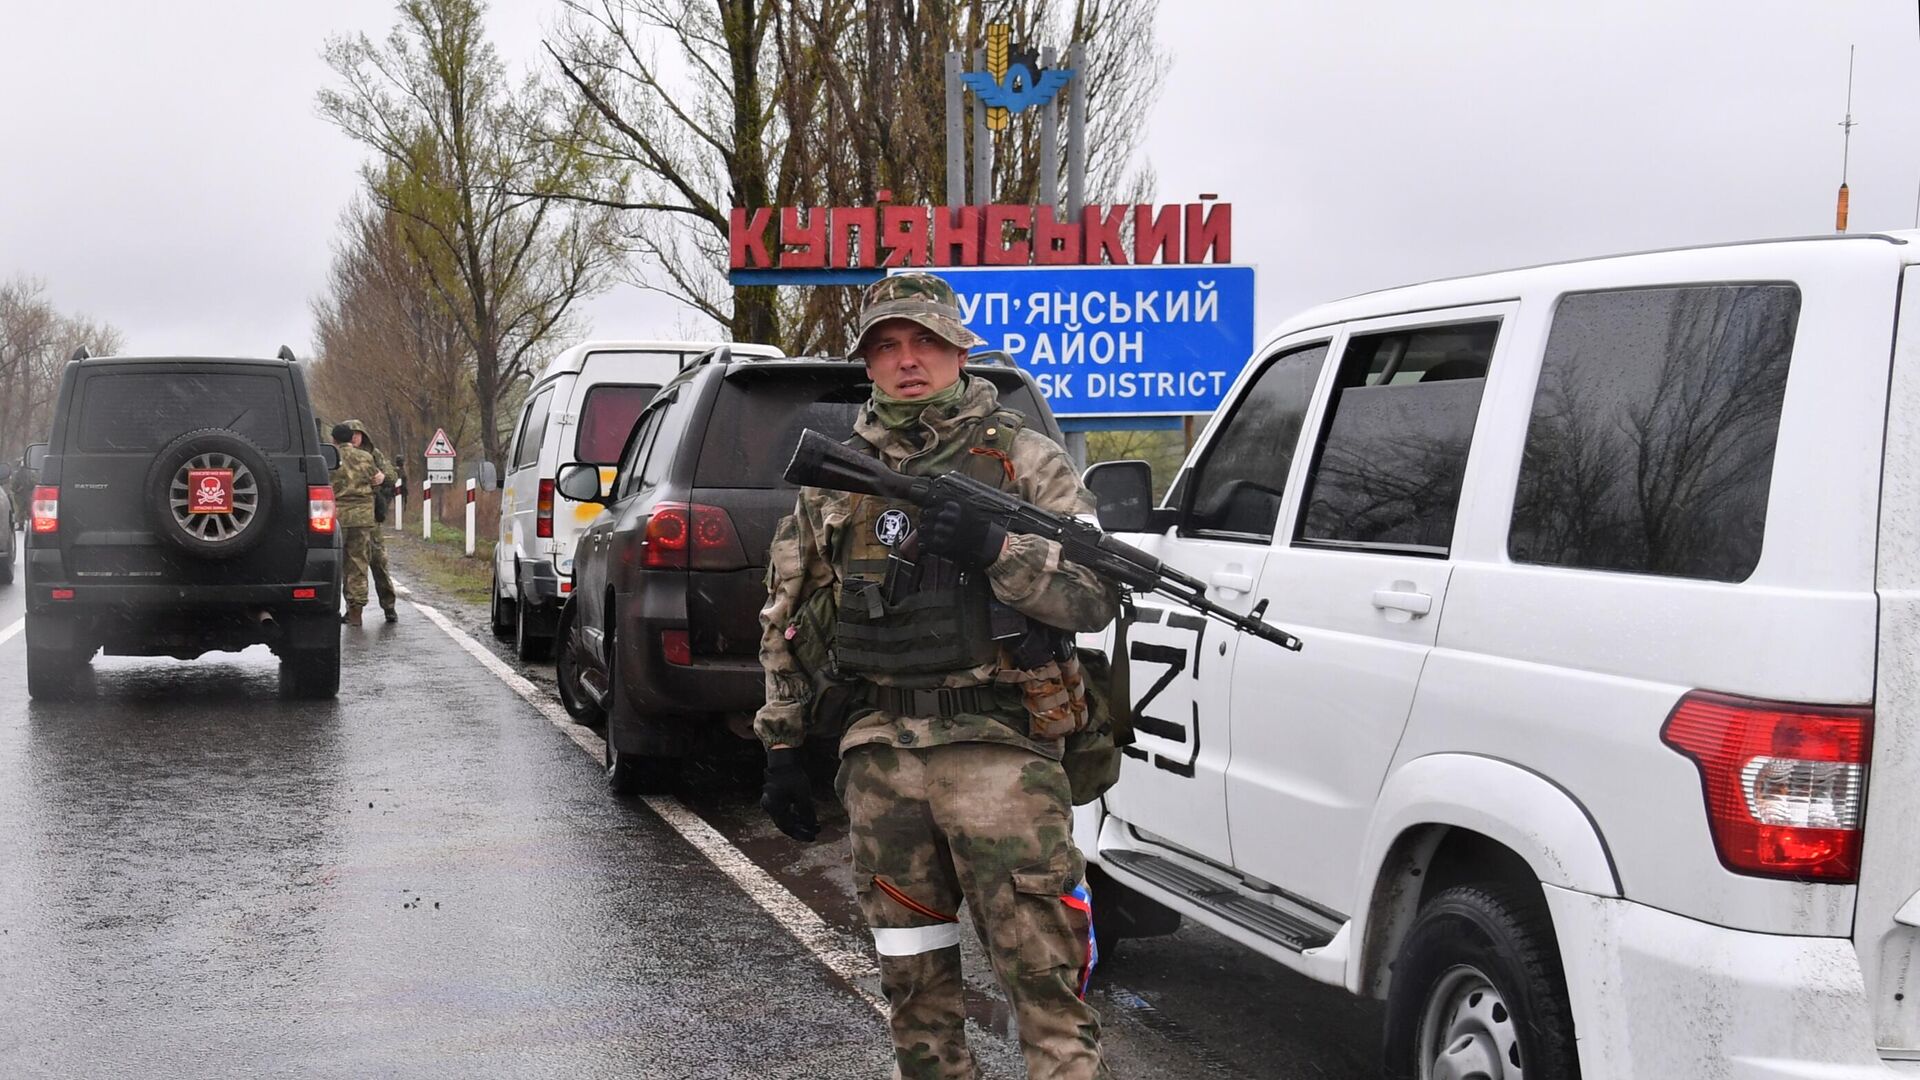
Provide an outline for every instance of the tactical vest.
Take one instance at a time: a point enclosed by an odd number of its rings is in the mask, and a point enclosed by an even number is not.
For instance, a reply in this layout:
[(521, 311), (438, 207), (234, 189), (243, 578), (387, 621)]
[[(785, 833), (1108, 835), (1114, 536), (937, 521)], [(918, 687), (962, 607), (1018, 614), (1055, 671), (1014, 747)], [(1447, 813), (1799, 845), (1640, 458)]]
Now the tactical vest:
[[(841, 586), (833, 642), (834, 663), (841, 673), (860, 676), (883, 675), (896, 685), (938, 686), (950, 674), (979, 667), (994, 661), (999, 647), (993, 631), (992, 592), (984, 571), (965, 571), (936, 556), (922, 553), (915, 564), (894, 558), (896, 547), (918, 527), (919, 508), (910, 503), (859, 495), (833, 554), (840, 572)], [(973, 423), (973, 438), (959, 453), (953, 467), (978, 481), (1006, 490), (1014, 485), (1009, 455), (1023, 420), (1017, 413), (1000, 409)], [(849, 445), (872, 453), (872, 446), (856, 435)]]

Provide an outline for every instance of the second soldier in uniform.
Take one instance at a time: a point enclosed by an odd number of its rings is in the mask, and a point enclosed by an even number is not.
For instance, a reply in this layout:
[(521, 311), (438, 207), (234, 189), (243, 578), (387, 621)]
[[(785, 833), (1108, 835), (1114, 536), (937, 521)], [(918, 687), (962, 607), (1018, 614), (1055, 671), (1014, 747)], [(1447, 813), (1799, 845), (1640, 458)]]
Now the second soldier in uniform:
[[(965, 1040), (958, 909), (963, 901), (1014, 1008), (1029, 1076), (1057, 1080), (1104, 1077), (1097, 1014), (1082, 1000), (1093, 957), (1084, 859), (1072, 841), (1069, 783), (1060, 758), (1073, 722), (1058, 704), (1062, 635), (1104, 627), (1117, 613), (1117, 593), (1084, 568), (1062, 561), (1058, 544), (1039, 536), (1011, 535), (956, 502), (930, 507), (803, 487), (794, 514), (780, 523), (771, 548), (761, 650), (768, 696), (754, 723), (769, 752), (763, 806), (785, 833), (809, 841), (817, 834), (810, 785), (800, 759), (816, 685), (797, 658), (796, 635), (829, 625), (833, 666), (854, 679), (858, 703), (841, 741), (840, 791), (848, 814), (855, 887), (876, 943), (899, 1076), (905, 1080), (961, 1080), (979, 1075)], [(932, 274), (910, 273), (884, 279), (867, 289), (854, 354), (864, 360), (874, 388), (856, 423), (853, 446), (910, 476), (960, 470), (1053, 512), (1090, 515), (1095, 505), (1062, 448), (999, 405), (993, 384), (962, 372), (967, 350), (981, 341), (962, 324), (951, 287)]]
[(362, 611), (367, 601), (368, 565), (374, 528), (373, 487), (385, 480), (370, 454), (352, 445), (352, 430), (347, 424), (338, 424), (331, 430), (332, 439), (338, 446), (341, 464), (329, 474), (335, 497), (337, 519), (343, 540), (344, 569), (343, 586), (348, 607), (341, 622), (354, 626), (362, 625)]
[[(372, 441), (363, 423), (355, 418), (342, 422), (352, 431), (351, 444), (371, 455), (378, 473), (384, 478), (375, 484), (376, 525), (384, 523), (397, 478), (396, 473), (387, 457)], [(395, 591), (390, 577), (382, 530), (376, 527), (370, 533), (368, 565), (372, 573), (375, 591), (384, 613), (385, 620), (390, 623), (398, 621)]]

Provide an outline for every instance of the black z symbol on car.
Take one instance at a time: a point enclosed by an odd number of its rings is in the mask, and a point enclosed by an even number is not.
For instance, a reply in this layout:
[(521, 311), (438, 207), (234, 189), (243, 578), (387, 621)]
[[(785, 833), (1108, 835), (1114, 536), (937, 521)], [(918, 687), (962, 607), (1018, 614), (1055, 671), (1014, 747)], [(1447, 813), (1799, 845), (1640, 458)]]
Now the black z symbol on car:
[[(1165, 669), (1135, 704), (1133, 723), (1137, 731), (1169, 741), (1188, 745), (1188, 755), (1183, 762), (1159, 754), (1151, 755), (1155, 766), (1183, 777), (1192, 777), (1200, 746), (1199, 719), (1197, 701), (1191, 705), (1191, 724), (1148, 714), (1147, 708), (1186, 668), (1189, 657), (1193, 658), (1193, 676), (1197, 681), (1200, 649), (1207, 624), (1205, 618), (1172, 611), (1167, 616), (1167, 625), (1174, 629), (1194, 632), (1192, 647), (1137, 641), (1129, 643), (1128, 658), (1148, 663), (1165, 665)], [(1136, 622), (1158, 623), (1162, 614), (1160, 609), (1141, 608)], [(1146, 761), (1151, 756), (1139, 747), (1126, 747), (1124, 753)]]

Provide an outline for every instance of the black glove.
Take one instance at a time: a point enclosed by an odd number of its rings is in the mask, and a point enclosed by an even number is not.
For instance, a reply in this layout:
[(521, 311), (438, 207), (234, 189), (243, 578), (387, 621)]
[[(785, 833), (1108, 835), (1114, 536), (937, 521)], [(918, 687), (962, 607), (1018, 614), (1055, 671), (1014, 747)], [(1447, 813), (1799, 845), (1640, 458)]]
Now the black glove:
[(810, 842), (818, 838), (819, 828), (812, 798), (810, 782), (802, 763), (800, 747), (785, 747), (768, 750), (761, 806), (783, 833), (797, 840)]
[(982, 569), (992, 564), (1000, 556), (1007, 534), (1004, 526), (958, 501), (949, 499), (922, 511), (918, 531), (922, 550), (938, 555), (962, 566)]

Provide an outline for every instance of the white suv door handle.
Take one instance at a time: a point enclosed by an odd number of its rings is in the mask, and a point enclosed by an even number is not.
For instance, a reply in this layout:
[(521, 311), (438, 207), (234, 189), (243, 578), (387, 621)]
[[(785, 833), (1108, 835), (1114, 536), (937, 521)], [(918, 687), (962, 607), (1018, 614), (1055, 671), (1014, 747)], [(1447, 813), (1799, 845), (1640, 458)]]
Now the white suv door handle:
[(1244, 593), (1251, 592), (1254, 582), (1252, 575), (1222, 571), (1216, 571), (1209, 578), (1210, 585), (1223, 590)]
[(1392, 589), (1375, 590), (1372, 595), (1372, 605), (1378, 609), (1406, 612), (1413, 617), (1420, 617), (1430, 613), (1432, 606), (1432, 598), (1430, 594)]

